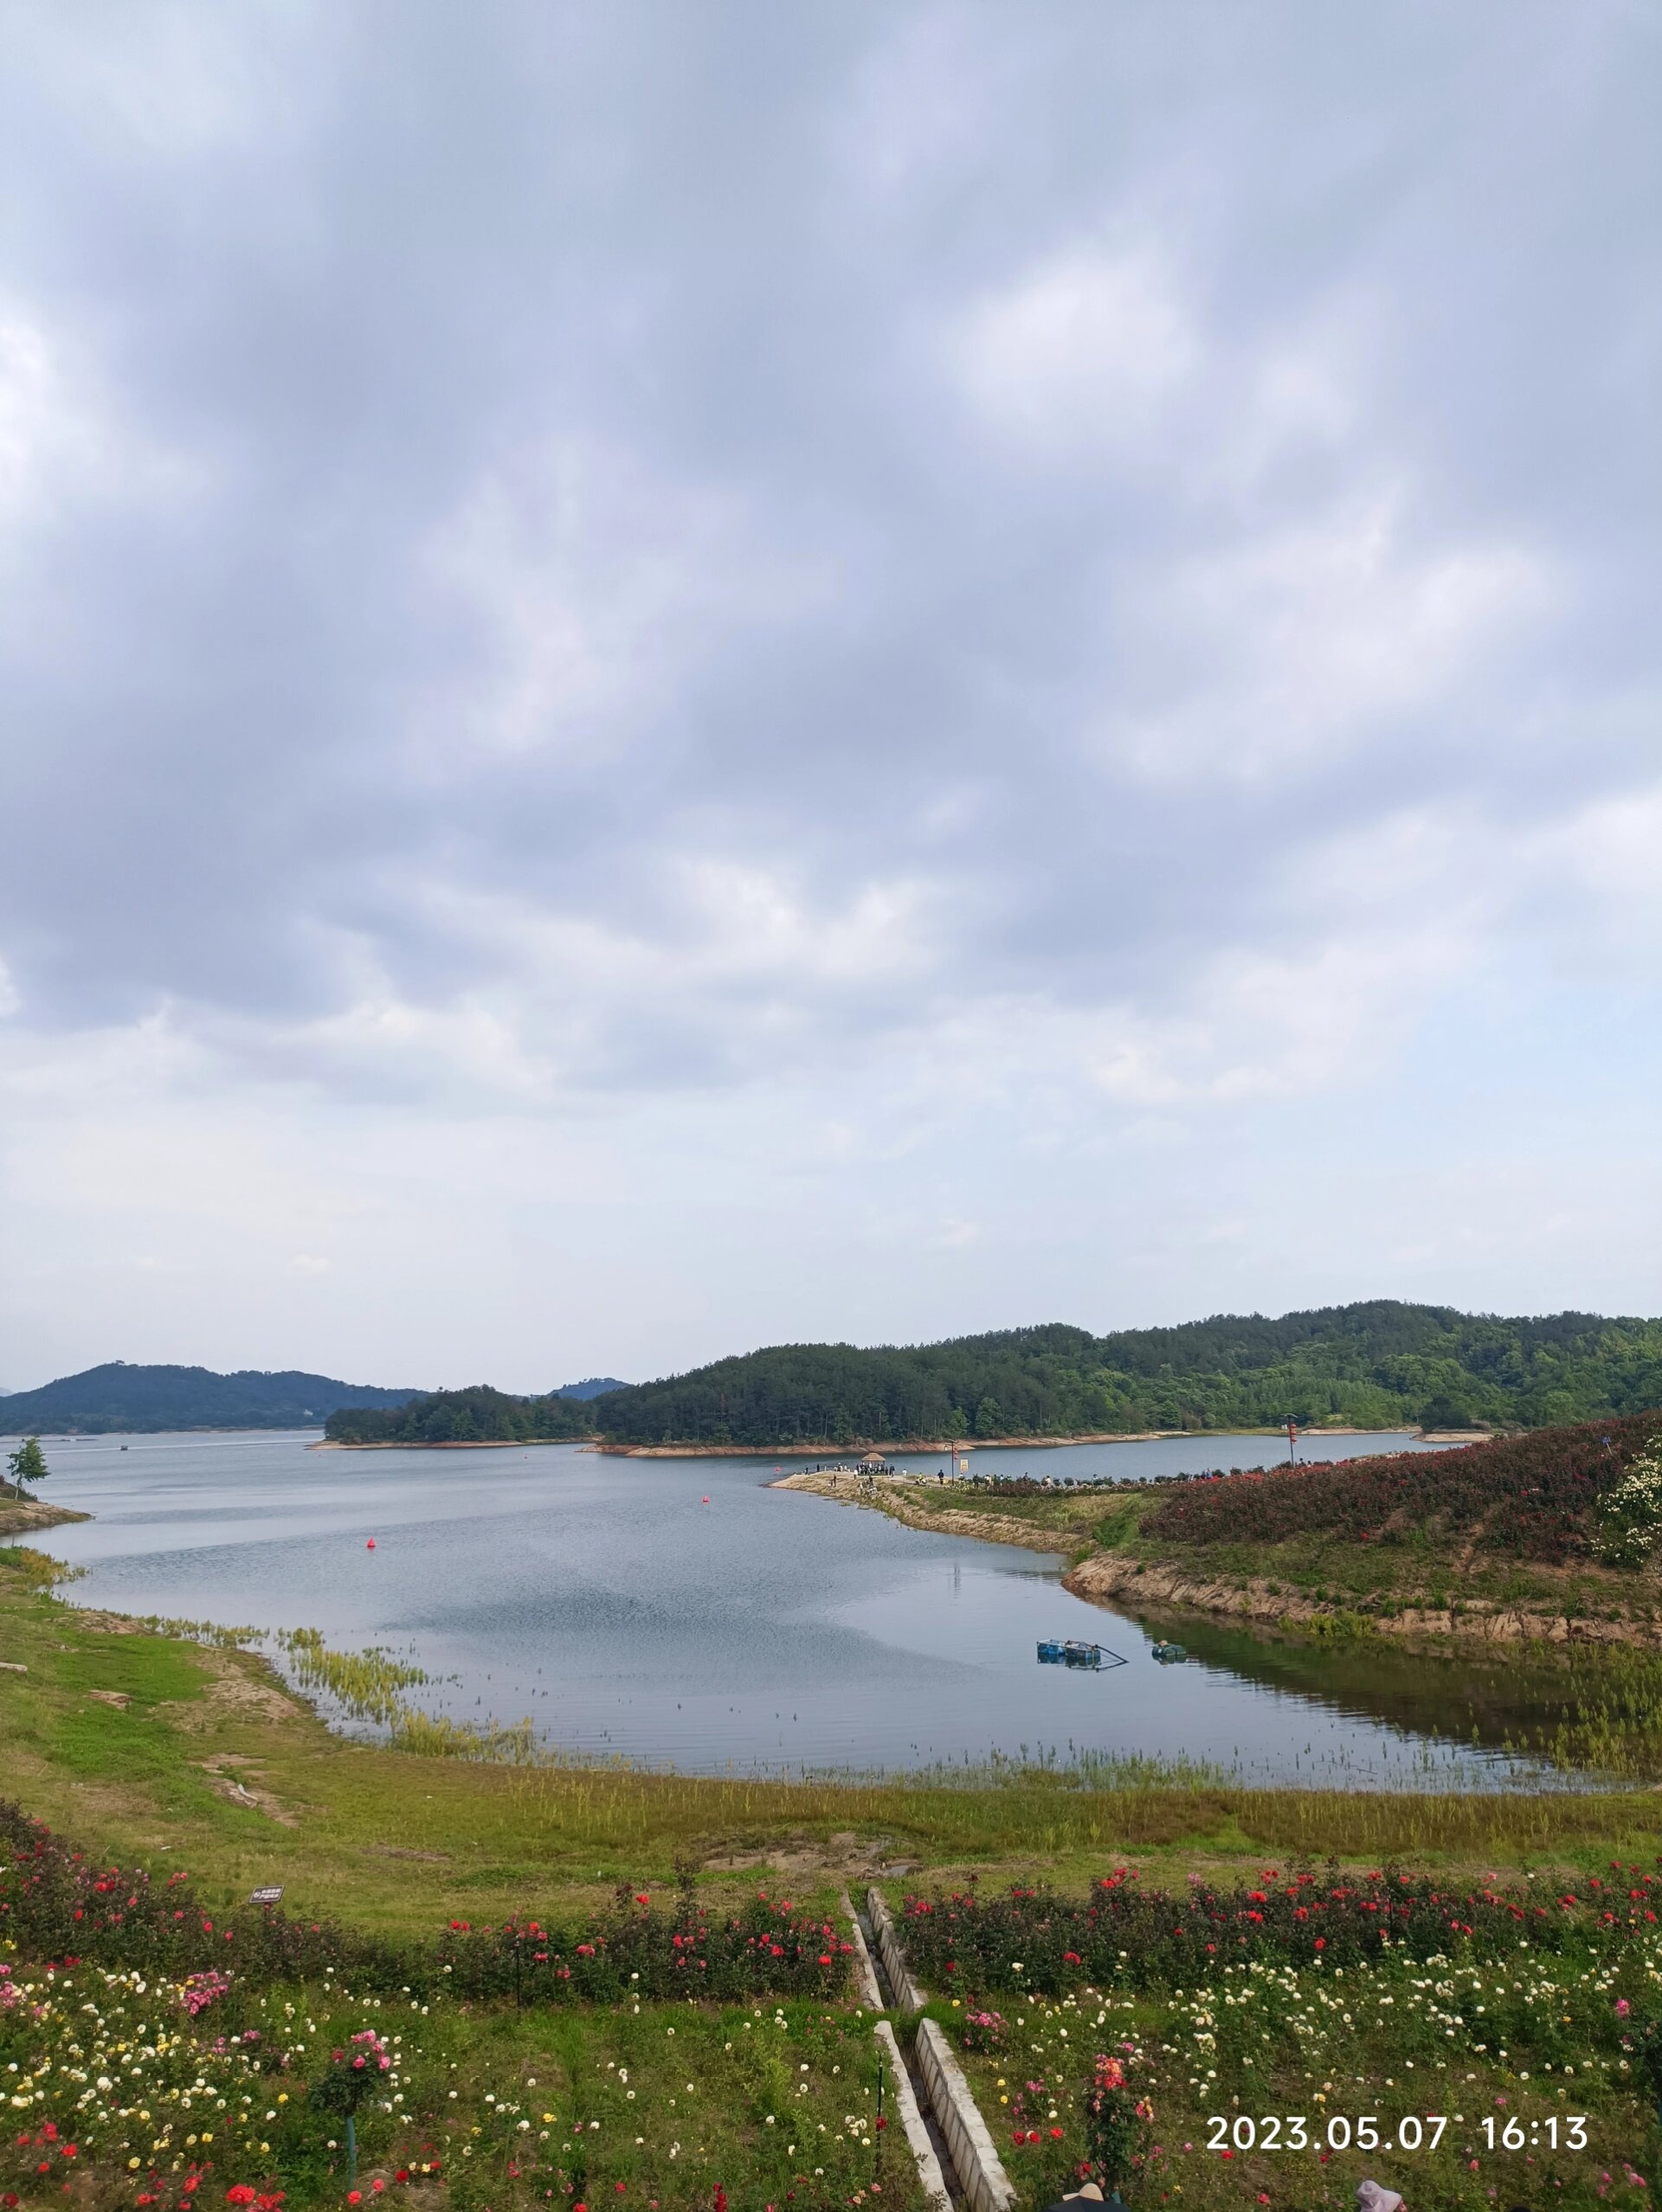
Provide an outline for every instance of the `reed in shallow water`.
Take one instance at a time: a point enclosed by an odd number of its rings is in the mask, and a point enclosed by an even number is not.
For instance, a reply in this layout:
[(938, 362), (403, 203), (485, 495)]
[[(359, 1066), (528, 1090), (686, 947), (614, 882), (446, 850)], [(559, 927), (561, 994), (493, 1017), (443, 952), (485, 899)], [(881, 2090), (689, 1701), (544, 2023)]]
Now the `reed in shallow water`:
[(1506, 1749), (1548, 1760), (1559, 1770), (1620, 1783), (1653, 1784), (1662, 1777), (1662, 1655), (1621, 1643), (1604, 1648), (1569, 1650), (1548, 1670), (1538, 1666), (1524, 1671), (1524, 1685), (1540, 1707), (1537, 1716), (1517, 1723), (1506, 1737)]
[(422, 1669), (396, 1659), (383, 1647), (372, 1647), (353, 1654), (329, 1650), (318, 1630), (301, 1629), (281, 1632), (275, 1641), (287, 1655), (297, 1682), (303, 1688), (325, 1690), (354, 1717), (392, 1727), (405, 1718), (408, 1711), (401, 1692), (424, 1684), (430, 1679)]
[(528, 1718), (514, 1724), (472, 1723), (404, 1706), (393, 1723), (389, 1740), (391, 1747), (420, 1756), (479, 1761), (517, 1766), (538, 1764), (539, 1757), (531, 1721)]
[(142, 1625), (158, 1635), (227, 1649), (241, 1649), (256, 1645), (264, 1640), (266, 1632), (256, 1626), (225, 1625), (205, 1620), (150, 1615), (138, 1617)]

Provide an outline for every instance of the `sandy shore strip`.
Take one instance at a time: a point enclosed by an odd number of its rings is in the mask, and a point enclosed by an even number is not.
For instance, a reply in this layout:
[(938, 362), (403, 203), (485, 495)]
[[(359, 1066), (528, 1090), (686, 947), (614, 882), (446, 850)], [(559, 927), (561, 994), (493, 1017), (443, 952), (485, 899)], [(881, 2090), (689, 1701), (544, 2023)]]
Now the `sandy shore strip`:
[(956, 1508), (931, 1509), (917, 1503), (918, 1485), (877, 1480), (874, 1489), (867, 1489), (851, 1466), (844, 1469), (845, 1483), (834, 1473), (797, 1472), (766, 1486), (771, 1489), (808, 1491), (843, 1504), (881, 1510), (908, 1526), (924, 1531), (950, 1534), (1039, 1551), (1058, 1557), (1066, 1556), (1067, 1546), (1057, 1541), (1056, 1532), (1031, 1528), (1008, 1517)]
[(609, 1455), (648, 1457), (744, 1457), (822, 1460), (875, 1451), (888, 1456), (950, 1455), (978, 1450), (1059, 1448), (1065, 1445), (1150, 1441), (1184, 1435), (1183, 1431), (1060, 1436), (1020, 1436), (987, 1439), (855, 1441), (844, 1445), (828, 1442), (781, 1445), (679, 1444), (645, 1446), (599, 1441), (583, 1448)]
[[(856, 1440), (842, 1444), (829, 1443), (757, 1445), (676, 1443), (652, 1445), (595, 1441), (581, 1448), (609, 1455), (649, 1457), (822, 1459), (876, 1451), (887, 1456), (915, 1456), (1006, 1450), (1044, 1450), (1085, 1444), (1111, 1444), (1170, 1440), (1192, 1441), (1198, 1448), (1219, 1435), (1285, 1437), (1285, 1428), (1240, 1428), (1221, 1432), (1178, 1430), (1020, 1435), (987, 1438)], [(1423, 1442), (1484, 1442), (1490, 1432), (1452, 1433), (1382, 1431), (1350, 1427), (1326, 1427), (1300, 1432), (1300, 1442), (1405, 1432)]]
[[(1208, 1578), (1188, 1563), (1140, 1561), (1098, 1553), (1064, 1574), (1063, 1585), (1082, 1598), (1137, 1614), (1146, 1608), (1169, 1607), (1226, 1617), (1233, 1623), (1311, 1629), (1346, 1610), (1258, 1577), (1239, 1581)], [(1405, 1603), (1396, 1613), (1367, 1616), (1369, 1635), (1425, 1640), (1625, 1645), (1652, 1650), (1662, 1646), (1662, 1623), (1627, 1617), (1614, 1620), (1583, 1615), (1571, 1616), (1478, 1598), (1466, 1598), (1458, 1610)]]
[(90, 1521), (94, 1516), (83, 1511), (54, 1506), (40, 1500), (0, 1499), (0, 1540), (7, 1540), (25, 1534), (58, 1525)]
[[(877, 1452), (887, 1456), (965, 1454), (976, 1450), (1056, 1449), (1067, 1446), (1178, 1440), (1204, 1445), (1212, 1436), (1281, 1436), (1283, 1430), (1266, 1428), (1212, 1432), (1179, 1430), (1098, 1432), (1062, 1435), (1021, 1435), (985, 1439), (857, 1441), (843, 1446), (829, 1443), (757, 1445), (680, 1443), (650, 1445), (611, 1442), (595, 1437), (353, 1443), (321, 1441), (306, 1447), (312, 1450), (455, 1450), (504, 1449), (575, 1444), (582, 1451), (616, 1456), (689, 1459), (826, 1460), (841, 1455)], [(1485, 1442), (1490, 1432), (1401, 1431), (1423, 1443), (1452, 1444)], [(1300, 1443), (1396, 1432), (1361, 1428), (1327, 1428), (1301, 1432)]]
[(471, 1450), (498, 1449), (527, 1450), (577, 1444), (585, 1450), (596, 1449), (594, 1444), (572, 1437), (484, 1439), (378, 1441), (356, 1443), (322, 1439), (306, 1447), (309, 1450), (371, 1451), (376, 1450)]

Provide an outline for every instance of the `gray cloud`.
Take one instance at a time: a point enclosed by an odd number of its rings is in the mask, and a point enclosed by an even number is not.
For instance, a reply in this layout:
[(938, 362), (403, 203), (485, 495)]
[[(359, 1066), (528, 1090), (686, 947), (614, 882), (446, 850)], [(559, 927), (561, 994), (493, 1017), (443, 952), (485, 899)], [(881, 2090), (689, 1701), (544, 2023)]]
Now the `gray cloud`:
[[(11, 11), (13, 58), (0, 93), (0, 948), (13, 1011), (1, 1026), (19, 1129), (46, 1096), (86, 1103), (86, 1056), (108, 1049), (130, 1072), (106, 1109), (185, 1126), (178, 1089), (251, 1130), (287, 1086), (319, 1156), (334, 1116), (527, 1116), (546, 1141), (573, 1116), (667, 1118), (618, 1154), (692, 1161), (702, 1142), (673, 1101), (725, 1097), (757, 1176), (783, 1180), (767, 1207), (847, 1213), (847, 1189), (791, 1161), (792, 1085), (877, 1059), (891, 1105), (850, 1107), (862, 1158), (921, 1141), (951, 1157), (942, 1220), (961, 1221), (966, 1189), (1021, 1184), (1002, 1124), (932, 1088), (936, 1071), (1015, 1063), (1017, 1123), (1087, 1159), (1119, 1116), (1245, 1113), (1241, 1103), (1372, 1081), (1415, 1099), (1414, 1043), (1472, 1032), (1472, 1008), (1518, 1009), (1510, 1046), (1533, 1067), (1564, 974), (1598, 973), (1630, 993), (1615, 1009), (1623, 1077), (1637, 1098), (1656, 1073), (1635, 1008), (1652, 972), (1659, 913), (1644, 857), (1662, 825), (1659, 740), (1655, 19), (1617, 2), (1501, 15), (1309, 5), (250, 9), (235, 17), (167, 3)], [(17, 1139), (18, 1179), (59, 1173), (74, 1233), (96, 1241), (84, 1174)], [(1021, 1266), (999, 1296), (1013, 1313), (1082, 1280)], [(1348, 1174), (1350, 1109), (1337, 1103), (1316, 1151)]]

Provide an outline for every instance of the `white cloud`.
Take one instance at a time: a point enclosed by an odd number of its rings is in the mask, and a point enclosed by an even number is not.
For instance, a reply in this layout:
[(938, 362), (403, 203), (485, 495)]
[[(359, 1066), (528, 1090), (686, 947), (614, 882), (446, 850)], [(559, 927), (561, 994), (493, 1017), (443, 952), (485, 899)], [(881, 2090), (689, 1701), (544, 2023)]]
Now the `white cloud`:
[(63, 518), (66, 507), (92, 498), (106, 500), (135, 475), (145, 473), (142, 454), (131, 448), (87, 363), (72, 362), (69, 346), (42, 318), (15, 301), (0, 305), (0, 556), (19, 560), (33, 534)]
[(1151, 569), (1124, 587), (1114, 608), (1115, 631), (1129, 641), (1156, 642), (1163, 666), (1186, 673), (1170, 685), (1176, 697), (1144, 711), (1121, 707), (1105, 718), (1104, 749), (1120, 766), (1156, 786), (1181, 787), (1214, 779), (1259, 781), (1314, 766), (1330, 772), (1346, 755), (1428, 708), (1447, 713), (1510, 652), (1530, 642), (1562, 603), (1551, 560), (1537, 549), (1498, 538), (1417, 544), (1406, 523), (1404, 497), (1397, 492)]
[(205, 473), (197, 464), (135, 425), (100, 375), (87, 345), (24, 301), (0, 298), (0, 580), (5, 587), (0, 614), (0, 641), (23, 659), (43, 659), (54, 646), (69, 651), (75, 609), (65, 606), (54, 562), (80, 531), (109, 520), (171, 519), (202, 492)]
[(1429, 1008), (1454, 988), (1477, 954), (1475, 944), (1443, 927), (1359, 940), (1326, 939), (1304, 954), (1280, 956), (1225, 954), (1193, 982), (1185, 1008), (1165, 1013), (1131, 1007), (1100, 1021), (1085, 1056), (1092, 1078), (1107, 1097), (1135, 1106), (1226, 1105), (1234, 1102), (1334, 1095), (1337, 1103), (1350, 1088), (1388, 1077)]
[(969, 400), (990, 428), (1053, 460), (1137, 450), (1195, 374), (1201, 357), (1201, 338), (1167, 248), (1151, 235), (1070, 245), (976, 301), (963, 316), (949, 340), (949, 360)]
[(13, 66), (28, 71), (38, 89), (47, 86), (91, 135), (152, 159), (180, 164), (234, 146), (261, 120), (280, 119), (294, 96), (296, 68), (307, 45), (329, 30), (328, 14), (305, 0), (274, 7), (256, 3), (235, 23), (202, 13), (186, 0), (125, 0), (125, 5), (101, 12), (93, 36), (51, 5), (26, 5), (15, 11), (10, 26)]
[(438, 781), (467, 772), (473, 744), (510, 754), (544, 749), (577, 768), (622, 763), (635, 746), (660, 739), (691, 676), (712, 653), (731, 648), (735, 632), (763, 628), (827, 596), (833, 581), (824, 566), (793, 562), (763, 542), (741, 498), (725, 489), (667, 481), (627, 452), (596, 441), (565, 440), (514, 452), (484, 472), (429, 541), (424, 565), (440, 595), (455, 601), (479, 627), (484, 659), (422, 717), (421, 753)]

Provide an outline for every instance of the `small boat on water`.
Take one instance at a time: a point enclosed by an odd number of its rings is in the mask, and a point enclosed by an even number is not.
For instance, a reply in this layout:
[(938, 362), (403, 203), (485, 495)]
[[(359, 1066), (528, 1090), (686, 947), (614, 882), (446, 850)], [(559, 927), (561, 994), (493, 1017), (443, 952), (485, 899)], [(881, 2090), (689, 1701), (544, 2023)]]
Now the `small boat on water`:
[(1039, 1662), (1044, 1664), (1061, 1664), (1072, 1668), (1084, 1668), (1094, 1670), (1128, 1664), (1121, 1656), (1101, 1645), (1073, 1639), (1047, 1639), (1038, 1642), (1037, 1651)]
[(1159, 1663), (1171, 1663), (1182, 1662), (1187, 1658), (1186, 1647), (1177, 1643), (1161, 1641), (1154, 1643), (1151, 1648), (1151, 1656)]

